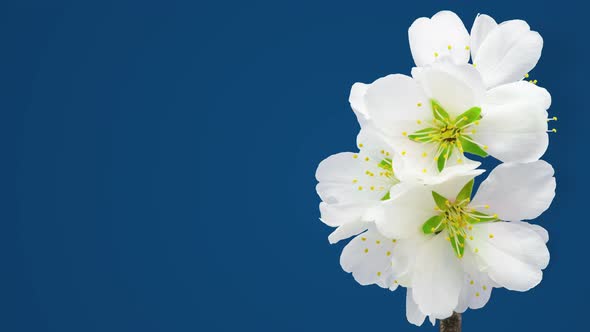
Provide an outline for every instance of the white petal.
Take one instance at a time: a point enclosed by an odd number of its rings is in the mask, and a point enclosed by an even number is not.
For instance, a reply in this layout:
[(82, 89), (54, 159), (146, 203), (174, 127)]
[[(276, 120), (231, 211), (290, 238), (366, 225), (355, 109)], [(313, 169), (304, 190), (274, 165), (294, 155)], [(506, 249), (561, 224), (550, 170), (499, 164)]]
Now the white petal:
[(547, 122), (547, 114), (546, 109), (550, 106), (551, 99), (546, 90), (528, 82), (522, 81), (501, 86), (488, 91), (486, 101), (482, 107), (483, 116), (479, 126), (472, 126), (477, 131), (472, 136), (475, 141), (488, 147), (487, 153), (504, 162), (529, 162), (537, 160), (544, 154), (548, 145)]
[(389, 136), (393, 136), (402, 137), (404, 132), (411, 133), (421, 128), (417, 122), (420, 119), (431, 119), (432, 115), (428, 101), (415, 80), (410, 77), (400, 74), (396, 74), (381, 78), (372, 83), (366, 93), (365, 98), (368, 115), (374, 125)]
[[(514, 83), (505, 84), (489, 90), (486, 94), (484, 102), (484, 105), (490, 107), (499, 107), (508, 104), (532, 104), (541, 109), (546, 110), (551, 106), (551, 96), (546, 89), (543, 88), (525, 81), (512, 82)], [(485, 112), (488, 110), (482, 110)]]
[(451, 116), (456, 116), (475, 106), (480, 106), (485, 95), (485, 89), (480, 74), (473, 66), (465, 64), (459, 65), (455, 65), (447, 61), (441, 61), (428, 68), (425, 68), (419, 72), (415, 73), (416, 77), (428, 98), (436, 100)]
[(460, 19), (455, 13), (448, 11), (442, 11), (434, 15), (431, 19), (423, 17), (416, 19), (410, 27), (408, 32), (411, 51), (415, 62), (417, 66), (425, 66), (434, 62), (437, 58), (448, 55), (457, 63), (466, 63), (469, 59), (469, 35), (465, 27)]
[(368, 90), (369, 85), (362, 83), (355, 83), (352, 87), (350, 92), (349, 101), (354, 112), (358, 120), (361, 125), (367, 121), (368, 121), (368, 114), (366, 109), (365, 98), (366, 91)]
[(359, 284), (364, 285), (376, 284), (384, 288), (394, 289), (397, 287), (392, 273), (391, 258), (395, 251), (395, 244), (391, 239), (381, 236), (372, 226), (365, 232), (355, 237), (343, 250), (340, 261), (342, 268), (347, 272), (352, 273), (354, 278)]
[[(544, 161), (541, 160), (526, 164), (502, 164), (496, 167), (482, 183), (470, 204), (480, 211), (489, 214), (497, 214), (500, 219), (511, 221), (528, 220), (536, 218), (549, 207), (555, 195), (556, 183), (552, 166)], [(488, 204), (490, 208), (480, 208)]]
[(413, 299), (412, 290), (411, 288), (407, 288), (406, 299), (406, 314), (408, 322), (417, 326), (421, 326), (424, 321), (426, 316), (422, 313)]
[(476, 224), (471, 233), (475, 240), (467, 241), (467, 247), (477, 253), (478, 262), (481, 264), (480, 268), (487, 273), (490, 278), (499, 285), (510, 290), (521, 291), (526, 291), (538, 285), (542, 278), (542, 271), (547, 265), (549, 261), (549, 252), (542, 237), (534, 230), (519, 223), (503, 222)]
[[(387, 143), (382, 132), (377, 129), (372, 122), (367, 122), (362, 126), (357, 138), (357, 145), (362, 152), (363, 157), (367, 156), (375, 162), (379, 162), (386, 158), (396, 158), (391, 145)], [(364, 165), (365, 163), (360, 163)]]
[(504, 84), (521, 80), (536, 64), (540, 58), (543, 44), (543, 38), (536, 32), (532, 31), (526, 22), (519, 20), (513, 20), (502, 23), (488, 33), (486, 38), (482, 41), (474, 58), (474, 62), (481, 73), (485, 83), (489, 88)]
[(526, 223), (527, 222), (517, 222), (513, 221), (512, 223), (515, 224), (519, 224), (532, 230), (536, 232), (543, 240), (546, 244), (549, 240), (549, 235), (547, 230), (542, 227), (538, 225)]
[(416, 255), (420, 248), (426, 244), (429, 238), (420, 233), (416, 233), (417, 236), (401, 240), (397, 240), (397, 244), (395, 253), (392, 257), (391, 261), (394, 276), (400, 285), (410, 288), (412, 280), (412, 274), (414, 271)]
[(351, 223), (354, 223), (364, 221), (364, 216), (367, 210), (371, 208), (374, 203), (365, 202), (363, 203), (333, 203), (329, 204), (325, 202), (321, 202), (319, 206), (321, 215), (320, 220), (329, 226), (335, 227)]
[(463, 284), (460, 297), (459, 303), (455, 311), (460, 313), (464, 312), (467, 308), (476, 309), (482, 308), (489, 300), (495, 283), (489, 279), (485, 273), (475, 271), (471, 273), (465, 273)]
[(396, 239), (414, 237), (419, 231), (421, 226), (429, 217), (433, 216), (434, 208), (434, 202), (432, 198), (430, 190), (424, 186), (420, 186), (401, 183), (394, 187), (390, 194), (391, 199), (380, 204), (374, 216), (376, 225), (379, 231), (386, 236)]
[(431, 239), (417, 254), (415, 271), (412, 282), (412, 290), (414, 301), (418, 304), (420, 311), (437, 319), (443, 319), (452, 315), (453, 311), (458, 304), (459, 296), (463, 282), (463, 270), (461, 266), (461, 261), (456, 256), (445, 237), (447, 232), (442, 232)]
[(488, 15), (483, 14), (477, 16), (473, 24), (470, 35), (471, 39), (471, 55), (473, 59), (475, 59), (480, 46), (487, 36), (497, 25), (496, 21)]
[(342, 240), (358, 234), (366, 230), (368, 226), (368, 224), (364, 222), (360, 221), (356, 221), (354, 222), (346, 223), (340, 226), (329, 235), (328, 239), (330, 244), (334, 244)]

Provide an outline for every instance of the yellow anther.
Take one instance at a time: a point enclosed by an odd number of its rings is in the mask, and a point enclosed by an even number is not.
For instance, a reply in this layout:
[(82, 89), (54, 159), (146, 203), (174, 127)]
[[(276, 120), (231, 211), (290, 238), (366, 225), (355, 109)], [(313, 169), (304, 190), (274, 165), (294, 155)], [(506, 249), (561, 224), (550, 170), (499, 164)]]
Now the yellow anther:
[(369, 249), (367, 248), (363, 251), (366, 253), (368, 253)]
[(483, 147), (484, 150), (487, 150), (488, 148), (487, 144), (486, 146), (485, 144)]
[(434, 232), (435, 230), (435, 228), (433, 227), (431, 227), (431, 232)]
[(407, 132), (403, 131), (405, 132), (402, 132), (403, 137), (404, 136), (407, 136)]
[(395, 282), (393, 283), (398, 284), (398, 281), (396, 280), (393, 281)]
[(470, 283), (472, 286), (474, 284), (474, 280), (471, 280)]
[(529, 76), (529, 73), (527, 73), (523, 76), (526, 78), (530, 77)]
[(381, 243), (380, 240), (376, 240), (376, 244), (380, 244)]
[(487, 288), (484, 284), (482, 287), (482, 288), (484, 291), (488, 289)]
[(475, 248), (474, 252), (477, 253), (479, 252), (479, 249), (477, 248)]
[(493, 234), (489, 234), (489, 237), (490, 239), (495, 237), (494, 236)]
[(361, 239), (362, 241), (366, 241), (368, 239), (366, 237), (362, 237)]
[(357, 145), (360, 147), (361, 149), (364, 145), (361, 143)]
[(358, 155), (354, 154), (353, 157), (355, 159), (359, 158), (358, 157)]
[(418, 123), (416, 124), (420, 124), (423, 122), (420, 120), (415, 121)]
[(465, 46), (465, 50), (470, 50), (470, 46)]
[(473, 230), (473, 226), (469, 225), (471, 226), (468, 226), (469, 231), (470, 230)]
[(474, 121), (475, 125), (479, 125), (479, 121), (475, 121), (475, 123)]
[(381, 276), (381, 272), (377, 272), (377, 276)]
[(438, 57), (438, 53), (436, 52), (434, 52), (434, 56), (437, 57)]
[(386, 253), (386, 256), (390, 256), (391, 254), (390, 250), (389, 252), (388, 250)]
[(554, 133), (558, 132), (557, 131), (557, 129), (553, 128), (551, 131)]
[(364, 188), (361, 186), (359, 186), (358, 189), (360, 191)]
[(422, 105), (422, 103), (417, 103), (417, 107), (421, 107)]
[(451, 44), (450, 46), (449, 44), (447, 47), (448, 50), (451, 50), (452, 48)]
[(475, 134), (476, 132), (475, 128), (474, 130), (473, 128), (471, 131), (472, 134)]
[(427, 169), (425, 168), (421, 171), (424, 173), (428, 172), (427, 171)]
[(476, 67), (477, 66), (474, 62), (473, 65), (473, 67)]
[(368, 156), (367, 158), (366, 156), (365, 161), (369, 161), (370, 160)]
[(555, 116), (551, 119), (555, 120), (553, 121), (557, 121), (558, 118)]
[(386, 152), (385, 155), (388, 156), (391, 154), (388, 152)]
[(422, 154), (422, 157), (426, 157), (427, 155), (426, 151), (425, 153), (424, 151)]
[(404, 156), (406, 155), (406, 151), (402, 151), (401, 153), (403, 157)]
[(357, 179), (353, 179), (352, 183), (356, 183), (359, 181)]
[(486, 205), (485, 203), (484, 208), (489, 209), (490, 207), (487, 203)]
[(458, 160), (457, 158), (457, 163), (461, 164), (462, 162), (463, 164), (463, 161), (460, 157)]
[(445, 238), (445, 239), (450, 242), (450, 238), (448, 237)]
[(480, 296), (480, 293), (478, 292), (476, 292), (475, 296), (478, 297)]
[(381, 154), (385, 154), (385, 151), (383, 150), (380, 151)]
[(496, 214), (494, 214), (493, 217), (497, 219), (498, 219), (498, 215)]
[(473, 236), (469, 236), (470, 241), (471, 240), (474, 240)]
[(376, 188), (373, 186), (371, 186), (370, 189), (372, 191)]
[(396, 239), (392, 239), (392, 242), (395, 243), (398, 241)]

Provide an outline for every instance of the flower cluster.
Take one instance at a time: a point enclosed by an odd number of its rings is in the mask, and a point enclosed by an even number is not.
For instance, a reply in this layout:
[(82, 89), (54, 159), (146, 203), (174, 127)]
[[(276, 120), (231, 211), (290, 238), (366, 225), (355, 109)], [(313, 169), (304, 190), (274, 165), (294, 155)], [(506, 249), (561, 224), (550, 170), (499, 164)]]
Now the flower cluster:
[[(470, 34), (456, 14), (444, 10), (430, 18), (419, 18), (409, 28), (410, 49), (416, 65), (410, 76), (395, 74), (380, 78), (370, 84), (355, 83), (351, 89), (350, 102), (361, 126), (357, 139), (358, 152), (346, 152), (333, 155), (321, 162), (316, 173), (322, 223), (336, 228), (328, 239), (332, 243), (354, 236), (345, 247), (340, 258), (341, 267), (362, 285), (376, 284), (393, 292), (399, 286), (406, 287), (406, 315), (411, 324), (421, 325), (427, 316), (434, 325), (435, 319), (444, 319), (457, 312), (484, 307), (489, 299), (493, 288), (501, 287), (517, 291), (526, 291), (539, 284), (549, 259), (547, 230), (523, 221), (536, 218), (548, 208), (554, 198), (556, 185), (552, 166), (539, 159), (547, 150), (549, 131), (547, 111), (551, 103), (551, 95), (535, 81), (525, 79), (540, 58), (543, 42), (541, 36), (520, 19), (498, 23), (486, 15), (477, 15)], [(503, 162), (492, 170), (473, 195), (474, 178), (483, 173), (476, 159), (489, 156)]]

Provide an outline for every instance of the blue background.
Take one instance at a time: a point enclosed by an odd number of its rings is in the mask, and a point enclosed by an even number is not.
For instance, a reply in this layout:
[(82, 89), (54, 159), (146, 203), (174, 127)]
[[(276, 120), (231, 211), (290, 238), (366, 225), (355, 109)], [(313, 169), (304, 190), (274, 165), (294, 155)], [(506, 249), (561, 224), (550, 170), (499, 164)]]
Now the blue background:
[[(586, 105), (589, 53), (587, 11), (576, 1), (361, 1), (207, 1), (116, 1), (4, 1), (0, 7), (0, 194), (0, 331), (417, 331), (406, 321), (404, 290), (390, 293), (375, 286), (361, 287), (338, 266), (342, 243), (331, 247), (326, 239), (330, 229), (319, 221), (314, 174), (317, 164), (330, 154), (353, 149), (358, 126), (346, 100), (353, 82), (368, 82), (390, 73), (409, 73), (412, 63), (406, 32), (413, 19), (450, 8), (458, 13), (469, 28), (477, 12), (488, 13), (499, 21), (522, 17), (545, 38), (543, 57), (531, 76), (553, 94), (551, 114), (560, 117), (545, 158), (556, 167), (559, 191), (551, 209), (537, 220), (550, 231), (551, 263), (540, 286), (524, 294), (497, 289), (486, 308), (464, 314), (464, 331), (582, 330), (587, 319), (588, 277), (587, 178), (584, 164), (589, 145), (583, 139), (590, 116)], [(429, 324), (420, 330), (435, 331)]]

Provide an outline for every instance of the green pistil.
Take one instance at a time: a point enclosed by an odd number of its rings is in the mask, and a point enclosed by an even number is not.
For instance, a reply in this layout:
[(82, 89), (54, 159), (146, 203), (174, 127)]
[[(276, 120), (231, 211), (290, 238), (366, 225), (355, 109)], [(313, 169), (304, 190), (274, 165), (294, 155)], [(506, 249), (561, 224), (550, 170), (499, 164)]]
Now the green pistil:
[(481, 118), (481, 108), (477, 107), (473, 107), (453, 119), (439, 103), (431, 99), (431, 105), (434, 119), (431, 126), (417, 131), (412, 134), (408, 135), (408, 139), (422, 143), (432, 143), (437, 145), (435, 156), (437, 163), (437, 167), (439, 171), (443, 170), (447, 161), (455, 149), (459, 150), (460, 155), (466, 152), (478, 155), (484, 157), (488, 155), (470, 136), (466, 134), (468, 128)]
[(437, 234), (445, 230), (447, 231), (447, 238), (456, 254), (459, 258), (463, 257), (466, 237), (468, 239), (468, 232), (471, 228), (471, 225), (483, 222), (490, 222), (499, 220), (496, 215), (491, 216), (480, 212), (474, 209), (469, 207), (470, 199), (473, 186), (473, 180), (470, 180), (461, 190), (453, 202), (447, 199), (443, 196), (433, 191), (432, 195), (437, 207), (435, 209), (441, 213), (426, 220), (422, 226), (422, 230), (424, 234)]

